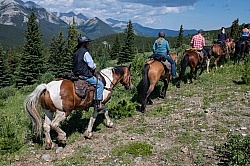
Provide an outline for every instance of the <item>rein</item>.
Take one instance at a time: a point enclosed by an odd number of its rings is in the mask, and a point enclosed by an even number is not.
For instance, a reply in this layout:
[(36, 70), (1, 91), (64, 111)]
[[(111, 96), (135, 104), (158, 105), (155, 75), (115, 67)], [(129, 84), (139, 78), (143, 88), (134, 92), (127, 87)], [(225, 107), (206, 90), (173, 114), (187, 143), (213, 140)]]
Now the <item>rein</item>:
[[(106, 77), (108, 80), (109, 78), (109, 80), (113, 86), (114, 88), (115, 86), (115, 85), (110, 79), (107, 75), (100, 71), (100, 73)], [(113, 88), (110, 88), (105, 87), (103, 88), (109, 91), (112, 91)]]

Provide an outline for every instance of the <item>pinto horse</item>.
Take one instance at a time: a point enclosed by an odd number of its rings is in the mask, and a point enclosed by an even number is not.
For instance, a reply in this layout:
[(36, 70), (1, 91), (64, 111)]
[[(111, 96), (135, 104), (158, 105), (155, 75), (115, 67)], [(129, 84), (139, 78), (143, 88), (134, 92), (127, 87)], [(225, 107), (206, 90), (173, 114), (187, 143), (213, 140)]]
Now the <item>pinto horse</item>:
[(192, 79), (196, 77), (199, 66), (201, 69), (201, 70), (199, 74), (200, 76), (204, 70), (205, 64), (207, 60), (207, 57), (204, 56), (202, 52), (198, 52), (198, 51), (194, 49), (188, 49), (184, 51), (183, 56), (181, 62), (181, 69), (176, 85), (179, 89), (180, 87), (180, 81), (182, 80), (185, 73), (186, 69), (189, 65), (190, 68), (190, 70), (189, 77), (190, 83), (192, 83)]
[[(150, 95), (154, 89), (155, 86), (159, 80), (163, 80), (163, 82), (164, 84), (160, 93), (160, 97), (163, 98), (165, 98), (166, 94), (166, 90), (167, 90), (171, 75), (171, 69), (166, 68), (160, 61), (152, 59), (152, 60), (147, 61), (147, 63), (143, 65), (142, 70), (142, 81), (143, 85), (142, 88), (142, 92), (141, 97), (142, 95), (141, 102), (140, 112), (145, 112), (146, 105), (149, 101), (150, 104), (153, 104), (152, 100), (150, 99)], [(170, 53), (169, 56), (175, 61), (176, 65), (178, 60), (178, 55), (174, 53)]]
[[(56, 144), (52, 142), (50, 134), (50, 130), (55, 130), (58, 135), (58, 142), (62, 144), (62, 145), (66, 145), (66, 133), (58, 125), (67, 118), (70, 114), (72, 110), (84, 110), (94, 105), (94, 96), (95, 88), (89, 84), (89, 89), (90, 89), (87, 93), (85, 98), (80, 98), (76, 93), (76, 89), (74, 84), (70, 79), (63, 79), (58, 79), (47, 84), (42, 84), (38, 85), (32, 93), (28, 95), (24, 103), (24, 107), (31, 119), (33, 126), (33, 132), (36, 134), (37, 138), (41, 138), (42, 132), (42, 119), (39, 112), (39, 107), (41, 106), (45, 114), (45, 118), (43, 126), (44, 130), (45, 138), (45, 149), (52, 149)], [(124, 66), (117, 66), (115, 67), (111, 67), (101, 70), (100, 73), (106, 84), (104, 88), (102, 104), (103, 104), (104, 115), (106, 119), (106, 125), (112, 128), (113, 124), (108, 115), (108, 111), (105, 105), (111, 98), (111, 92), (114, 87), (118, 82), (125, 86), (126, 89), (131, 89), (132, 87), (130, 67)], [(89, 121), (88, 127), (85, 133), (85, 137), (90, 138), (92, 137), (92, 129), (95, 121), (99, 112), (95, 108), (93, 114)], [(55, 117), (53, 118), (54, 113), (55, 113)]]

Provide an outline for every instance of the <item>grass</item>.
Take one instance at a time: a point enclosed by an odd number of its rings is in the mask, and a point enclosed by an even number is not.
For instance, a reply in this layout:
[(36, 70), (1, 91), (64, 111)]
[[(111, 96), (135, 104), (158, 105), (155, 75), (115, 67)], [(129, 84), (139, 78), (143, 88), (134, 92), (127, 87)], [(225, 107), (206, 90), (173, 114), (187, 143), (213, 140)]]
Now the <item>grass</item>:
[[(143, 114), (136, 111), (136, 107), (140, 104), (129, 102), (133, 98), (134, 93), (123, 91), (123, 87), (117, 86), (112, 95), (112, 98), (108, 105), (112, 119), (118, 127), (113, 129), (107, 129), (104, 123), (102, 114), (98, 115), (97, 123), (94, 127), (94, 135), (100, 135), (92, 140), (84, 140), (81, 144), (74, 147), (74, 143), (80, 140), (92, 113), (92, 109), (88, 112), (73, 112), (69, 118), (61, 125), (67, 133), (68, 146), (72, 146), (74, 150), (71, 155), (67, 155), (64, 159), (58, 158), (53, 159), (54, 165), (136, 165), (136, 163), (152, 163), (160, 165), (217, 165), (220, 161), (216, 156), (218, 155), (216, 149), (209, 149), (218, 145), (223, 145), (227, 140), (228, 133), (234, 133), (241, 134), (245, 132), (250, 135), (250, 128), (243, 131), (238, 128), (243, 127), (248, 127), (250, 123), (249, 119), (250, 115), (249, 110), (250, 105), (247, 94), (250, 90), (249, 85), (241, 84), (241, 71), (244, 66), (234, 66), (229, 63), (217, 71), (212, 70), (210, 73), (204, 73), (195, 80), (193, 84), (187, 84), (181, 83), (181, 88), (178, 89), (170, 83), (166, 98), (160, 100), (154, 98), (155, 105), (147, 105), (149, 111)], [(23, 139), (23, 147), (13, 154), (8, 154), (0, 157), (4, 165), (10, 164), (18, 155), (20, 159), (30, 155), (29, 147), (34, 146), (27, 139), (31, 133), (29, 120), (22, 106), (26, 92), (33, 88), (28, 87), (21, 92), (10, 90), (13, 95), (5, 100), (0, 100), (0, 109), (4, 110), (2, 115), (9, 117), (10, 125), (15, 127), (14, 133), (19, 137)], [(188, 147), (188, 152), (184, 153), (180, 150), (184, 147)], [(43, 146), (35, 146), (37, 151), (42, 151)], [(1, 94), (5, 97), (7, 93)], [(153, 93), (158, 94), (158, 90)], [(49, 152), (53, 155), (53, 150)], [(158, 86), (156, 90), (161, 89)], [(135, 88), (131, 91), (135, 92)]]

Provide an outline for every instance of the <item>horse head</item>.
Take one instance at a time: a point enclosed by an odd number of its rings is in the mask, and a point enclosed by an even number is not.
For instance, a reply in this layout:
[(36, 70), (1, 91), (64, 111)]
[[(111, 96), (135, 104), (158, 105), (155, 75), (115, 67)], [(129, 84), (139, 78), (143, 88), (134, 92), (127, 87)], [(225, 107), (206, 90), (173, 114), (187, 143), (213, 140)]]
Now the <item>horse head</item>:
[(176, 53), (169, 53), (169, 56), (173, 59), (176, 64), (178, 63), (178, 54)]
[(122, 67), (124, 75), (123, 73), (120, 83), (124, 86), (126, 90), (131, 90), (132, 88), (131, 73), (131, 69), (130, 71), (131, 65), (127, 66), (124, 66)]

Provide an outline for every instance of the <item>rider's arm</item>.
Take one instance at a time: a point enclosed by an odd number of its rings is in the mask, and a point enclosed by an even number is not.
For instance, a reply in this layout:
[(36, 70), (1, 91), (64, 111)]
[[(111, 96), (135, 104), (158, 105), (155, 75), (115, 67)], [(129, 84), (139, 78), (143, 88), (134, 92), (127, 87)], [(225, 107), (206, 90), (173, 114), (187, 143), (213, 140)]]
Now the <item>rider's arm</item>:
[(84, 60), (91, 69), (94, 70), (96, 67), (92, 57), (89, 52), (86, 52), (84, 55)]

